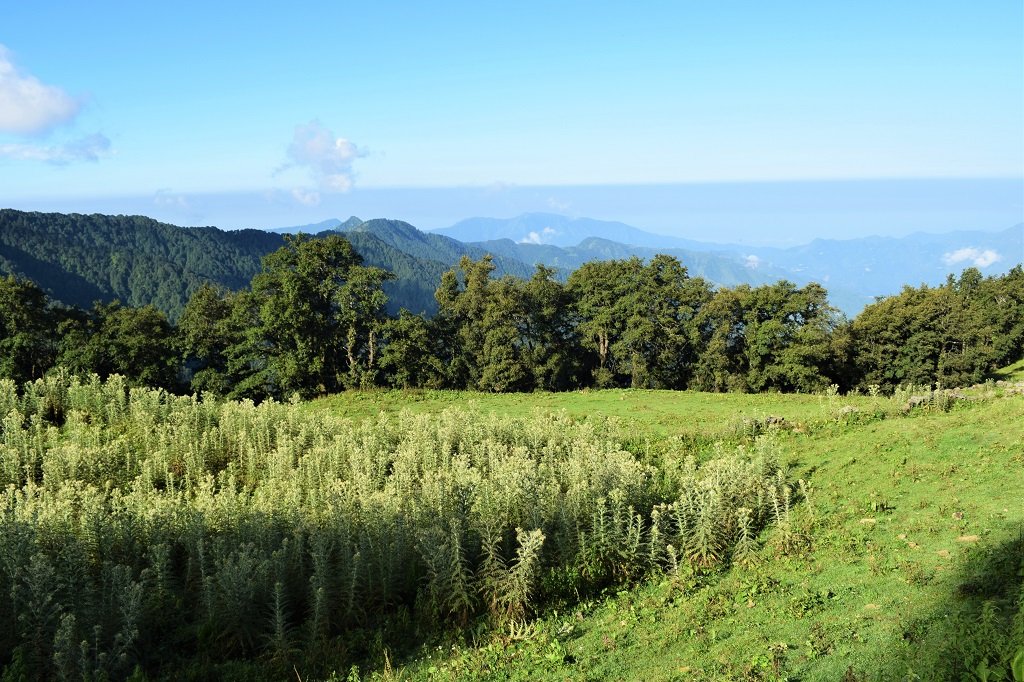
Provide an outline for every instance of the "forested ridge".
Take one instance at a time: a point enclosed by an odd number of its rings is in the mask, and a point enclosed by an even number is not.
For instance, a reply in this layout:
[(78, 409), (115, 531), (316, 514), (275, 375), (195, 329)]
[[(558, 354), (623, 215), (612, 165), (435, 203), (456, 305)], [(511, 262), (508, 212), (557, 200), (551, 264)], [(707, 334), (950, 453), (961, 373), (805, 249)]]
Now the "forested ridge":
[[(435, 293), (437, 314), (389, 313), (387, 287), (396, 277), (386, 269), (366, 264), (351, 242), (334, 232), (320, 237), (283, 237), (283, 246), (262, 258), (262, 267), (243, 288), (196, 284), (174, 323), (154, 304), (97, 303), (87, 309), (53, 305), (39, 285), (11, 276), (0, 281), (0, 375), (24, 383), (59, 365), (81, 375), (122, 375), (135, 384), (254, 400), (317, 396), (355, 387), (460, 388), (495, 392), (574, 389), (591, 386), (742, 391), (814, 392), (828, 388), (889, 392), (903, 384), (958, 386), (979, 382), (998, 366), (1020, 359), (1024, 345), (1024, 273), (1019, 265), (1003, 276), (983, 277), (973, 268), (937, 287), (907, 287), (899, 295), (883, 298), (850, 321), (830, 305), (825, 288), (813, 283), (801, 287), (786, 281), (759, 286), (713, 287), (671, 256), (589, 262), (561, 282), (553, 269), (539, 265), (531, 277), (497, 276), (493, 258), (463, 256), (457, 266), (442, 272)], [(354, 238), (369, 247), (383, 242), (355, 233)], [(168, 242), (165, 249), (171, 259), (183, 253)], [(241, 242), (262, 237), (238, 233)]]
[[(140, 216), (42, 213), (0, 209), (0, 275), (14, 275), (35, 281), (53, 301), (86, 309), (98, 301), (110, 303), (116, 300), (130, 306), (152, 305), (176, 322), (189, 298), (205, 282), (230, 290), (245, 288), (260, 269), (261, 258), (283, 246), (283, 235), (259, 230), (224, 231), (214, 227), (183, 228)], [(466, 255), (479, 260), (487, 251), (438, 234), (423, 233), (405, 222), (381, 219), (362, 221), (354, 218), (336, 227), (358, 250), (367, 263), (390, 270), (396, 277), (385, 284), (389, 312), (396, 315), (400, 308), (431, 314), (437, 311), (433, 293), (442, 273)], [(499, 273), (528, 276), (530, 268), (515, 258), (496, 257)]]
[(194, 291), (203, 283), (211, 281), (232, 289), (244, 287), (259, 270), (260, 258), (281, 246), (281, 237), (258, 230), (227, 232), (212, 228), (183, 228), (158, 222), (142, 216), (116, 216), (21, 212), (9, 209), (0, 209), (0, 271), (32, 279), (57, 300), (68, 305), (88, 307), (98, 300), (109, 302), (115, 299), (132, 306), (153, 305), (175, 319)]

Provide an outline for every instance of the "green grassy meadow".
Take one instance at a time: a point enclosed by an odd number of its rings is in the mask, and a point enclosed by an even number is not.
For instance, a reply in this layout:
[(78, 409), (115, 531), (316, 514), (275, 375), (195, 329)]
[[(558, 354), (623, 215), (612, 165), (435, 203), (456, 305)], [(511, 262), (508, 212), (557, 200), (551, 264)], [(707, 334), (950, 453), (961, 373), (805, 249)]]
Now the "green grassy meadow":
[(336, 416), (359, 419), (406, 410), (416, 414), (438, 412), (448, 407), (457, 407), (481, 414), (494, 413), (511, 417), (528, 417), (536, 413), (563, 413), (574, 419), (610, 419), (620, 421), (636, 438), (659, 442), (672, 438), (693, 439), (704, 442), (736, 439), (751, 422), (780, 416), (800, 431), (812, 423), (829, 421), (836, 409), (849, 405), (861, 412), (884, 414), (898, 413), (898, 405), (891, 400), (879, 397), (851, 396), (713, 393), (631, 389), (588, 390), (560, 393), (532, 393), (510, 394), (424, 390), (377, 390), (348, 392), (303, 404), (312, 411), (326, 411)]
[[(634, 446), (648, 446), (662, 457), (683, 456), (695, 447), (705, 453), (729, 448), (772, 447), (792, 478), (805, 480), (810, 493), (799, 509), (800, 542), (783, 550), (774, 526), (762, 533), (757, 565), (700, 571), (686, 569), (608, 591), (585, 602), (546, 608), (528, 627), (489, 634), (458, 632), (403, 655), (382, 647), (364, 672), (375, 679), (739, 680), (1013, 679), (1008, 661), (1024, 643), (1020, 608), (1024, 547), (1024, 395), (988, 385), (946, 410), (919, 408), (906, 413), (898, 400), (863, 396), (749, 395), (646, 391), (589, 391), (563, 394), (489, 395), (448, 392), (354, 392), (311, 403), (308, 409), (361, 418), (404, 409), (425, 414), (456, 405), (475, 411), (518, 415), (559, 410), (576, 419), (613, 417)], [(770, 415), (785, 419), (781, 427), (758, 428)]]
[(0, 670), (0, 680), (338, 680), (962, 680), (1022, 682), (1024, 670), (1024, 382), (996, 381), (957, 391), (899, 390), (895, 396), (753, 395), (624, 390), (500, 395), (458, 392), (354, 391), (311, 402), (225, 401), (128, 386), (124, 379), (55, 375), (20, 386), (0, 380), (0, 596)]

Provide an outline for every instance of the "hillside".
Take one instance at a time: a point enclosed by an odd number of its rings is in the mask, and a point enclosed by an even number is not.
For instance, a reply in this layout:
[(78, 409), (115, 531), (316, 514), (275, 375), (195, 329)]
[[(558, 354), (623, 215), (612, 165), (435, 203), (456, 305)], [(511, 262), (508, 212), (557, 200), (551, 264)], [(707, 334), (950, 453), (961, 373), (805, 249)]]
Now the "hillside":
[(155, 305), (173, 318), (179, 314), (192, 292), (202, 283), (209, 281), (230, 289), (244, 288), (260, 267), (260, 258), (281, 245), (283, 237), (257, 230), (222, 231), (212, 227), (184, 228), (158, 222), (142, 216), (118, 216), (23, 212), (0, 208), (0, 274), (12, 274), (32, 279), (53, 298), (62, 303), (87, 308), (96, 300), (108, 301), (116, 299), (133, 306)]
[[(132, 306), (154, 305), (176, 320), (191, 294), (205, 281), (233, 290), (243, 289), (260, 269), (260, 259), (283, 244), (284, 234), (316, 230), (320, 235), (339, 232), (349, 239), (368, 265), (382, 267), (394, 273), (398, 279), (385, 284), (389, 313), (396, 314), (399, 308), (431, 314), (437, 310), (434, 294), (441, 275), (465, 255), (477, 260), (489, 252), (483, 247), (464, 244), (444, 236), (422, 232), (405, 222), (390, 220), (363, 221), (354, 217), (344, 222), (331, 220), (312, 225), (283, 228), (270, 232), (258, 230), (224, 231), (214, 227), (186, 228), (159, 222), (142, 216), (118, 216), (23, 212), (4, 208), (0, 213), (0, 275), (10, 274), (34, 280), (55, 301), (88, 309), (95, 301), (118, 300)], [(515, 259), (496, 255), (497, 273), (528, 277), (533, 267)]]
[(407, 222), (396, 220), (374, 219), (336, 230), (344, 235), (369, 234), (398, 250), (414, 258), (443, 263), (449, 266), (456, 265), (463, 256), (467, 256), (474, 260), (478, 260), (489, 253), (495, 255), (496, 275), (501, 276), (507, 274), (527, 278), (532, 272), (532, 267), (515, 258), (507, 258), (482, 246), (467, 244), (452, 238), (433, 233), (421, 231)]
[[(372, 679), (440, 680), (631, 679), (658, 680), (899, 680), (912, 671), (925, 680), (954, 679), (982, 664), (996, 671), (1024, 647), (1021, 579), (1024, 472), (1019, 445), (1024, 436), (1022, 384), (969, 391), (970, 399), (948, 411), (926, 408), (903, 414), (898, 400), (848, 396), (749, 396), (637, 391), (614, 391), (564, 395), (496, 396), (432, 392), (343, 395), (310, 404), (308, 409), (362, 419), (375, 418), (379, 411), (431, 414), (462, 404), (478, 414), (527, 415), (555, 411), (588, 421), (611, 417), (630, 438), (631, 449), (668, 463), (693, 453), (700, 459), (717, 457), (737, 446), (778, 456), (792, 480), (804, 479), (810, 494), (796, 505), (800, 541), (789, 545), (779, 528), (768, 529), (759, 540), (758, 559), (748, 567), (734, 565), (720, 570), (667, 572), (633, 586), (543, 611), (537, 621), (513, 634), (496, 633), (473, 641), (439, 638), (409, 651), (396, 642), (386, 663), (380, 648), (361, 670)], [(772, 414), (780, 426), (758, 436), (752, 425), (762, 424)], [(1017, 635), (1009, 624), (1016, 613)]]
[(520, 277), (528, 277), (532, 269), (520, 261), (481, 247), (470, 245), (439, 235), (426, 233), (403, 221), (379, 219), (357, 222), (352, 218), (333, 232), (338, 232), (348, 239), (369, 264), (385, 268), (396, 275), (396, 280), (385, 283), (384, 288), (389, 297), (388, 312), (395, 315), (401, 307), (416, 313), (432, 315), (438, 310), (434, 294), (442, 274), (458, 263), (463, 255), (478, 260), (489, 253), (495, 254), (496, 275), (509, 274)]

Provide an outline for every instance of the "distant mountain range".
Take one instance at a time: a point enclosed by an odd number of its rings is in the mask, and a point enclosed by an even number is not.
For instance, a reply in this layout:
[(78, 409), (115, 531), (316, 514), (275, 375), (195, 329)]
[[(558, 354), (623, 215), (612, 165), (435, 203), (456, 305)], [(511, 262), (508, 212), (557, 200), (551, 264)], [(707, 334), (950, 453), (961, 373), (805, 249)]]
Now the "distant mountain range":
[(540, 262), (570, 271), (587, 260), (638, 256), (646, 258), (658, 252), (676, 256), (691, 272), (717, 284), (729, 286), (741, 283), (758, 284), (784, 278), (796, 283), (819, 282), (829, 290), (831, 302), (852, 316), (877, 297), (898, 293), (903, 285), (941, 284), (950, 273), (958, 274), (967, 267), (976, 267), (985, 275), (999, 274), (1024, 261), (1024, 222), (999, 232), (964, 231), (935, 234), (919, 233), (900, 238), (874, 237), (845, 240), (820, 239), (801, 246), (786, 248), (757, 247), (696, 241), (647, 232), (622, 223), (535, 213), (507, 219), (473, 218), (437, 231), (503, 255), (516, 257), (529, 264)]
[(584, 218), (572, 218), (556, 214), (540, 213), (528, 213), (509, 219), (483, 218), (470, 218), (435, 232), (466, 242), (487, 242), (497, 240), (508, 240), (522, 244), (550, 245), (560, 247), (575, 247), (588, 238), (596, 238), (627, 245), (661, 249), (676, 248), (700, 250), (717, 249), (717, 245), (649, 232), (620, 222), (606, 221)]
[(831, 302), (853, 316), (876, 297), (897, 293), (903, 285), (940, 284), (947, 275), (974, 266), (987, 276), (1004, 272), (1024, 259), (1024, 223), (1000, 232), (960, 232), (846, 240), (817, 240), (806, 245), (784, 249), (709, 243), (650, 233), (622, 223), (544, 214), (528, 214), (509, 219), (473, 218), (439, 231), (425, 232), (399, 220), (333, 219), (314, 224), (268, 230), (223, 231), (213, 227), (183, 228), (142, 217), (20, 212), (4, 208), (0, 213), (0, 275), (14, 274), (35, 280), (56, 300), (86, 308), (94, 301), (119, 299), (131, 305), (154, 304), (176, 319), (193, 291), (206, 280), (234, 290), (245, 286), (260, 267), (260, 258), (283, 245), (286, 233), (344, 234), (369, 265), (387, 268), (397, 279), (385, 285), (392, 314), (400, 307), (431, 314), (437, 309), (433, 295), (441, 276), (464, 256), (476, 259), (492, 253), (498, 275), (529, 276), (538, 263), (553, 267), (562, 279), (586, 261), (670, 254), (680, 260), (690, 272), (720, 286), (755, 285), (786, 279), (801, 284), (818, 280), (829, 290)]
[(296, 226), (284, 227), (271, 229), (266, 231), (278, 234), (296, 234), (300, 233), (313, 234), (317, 234), (321, 232), (335, 230), (343, 230), (352, 225), (357, 225), (363, 222), (362, 220), (353, 216), (347, 221), (343, 222), (338, 219), (329, 219), (318, 223)]

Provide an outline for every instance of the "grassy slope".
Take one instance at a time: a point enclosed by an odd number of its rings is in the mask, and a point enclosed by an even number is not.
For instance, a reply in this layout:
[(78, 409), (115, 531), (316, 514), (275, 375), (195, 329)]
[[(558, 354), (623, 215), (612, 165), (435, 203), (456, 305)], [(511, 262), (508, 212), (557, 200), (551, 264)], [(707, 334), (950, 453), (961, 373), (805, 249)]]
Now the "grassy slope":
[(510, 416), (528, 416), (536, 412), (565, 412), (570, 416), (583, 419), (591, 416), (610, 417), (620, 420), (639, 435), (655, 441), (686, 436), (708, 439), (733, 439), (751, 420), (762, 420), (770, 416), (782, 417), (798, 428), (829, 416), (837, 407), (849, 405), (863, 411), (895, 413), (898, 407), (889, 400), (864, 396), (834, 397), (808, 395), (750, 394), (723, 394), (628, 389), (624, 390), (586, 390), (562, 393), (496, 394), (453, 391), (411, 391), (387, 390), (343, 393), (307, 404), (313, 409), (326, 409), (341, 416), (359, 418), (406, 409), (415, 412), (434, 412), (455, 405), (486, 414), (492, 412)]
[(840, 405), (853, 404), (865, 413), (896, 417), (898, 405), (882, 399), (768, 395), (754, 396), (636, 391), (506, 396), (433, 392), (354, 393), (314, 403), (314, 407), (357, 416), (398, 409), (432, 411), (457, 402), (484, 411), (523, 413), (563, 409), (575, 416), (601, 414), (619, 417), (639, 435), (681, 450), (677, 436), (700, 433), (730, 440), (742, 435), (742, 420), (780, 414), (799, 429), (779, 432), (774, 445), (795, 476), (810, 481), (814, 524), (808, 549), (783, 555), (776, 548), (771, 530), (763, 538), (762, 564), (752, 570), (735, 568), (709, 576), (686, 575), (649, 582), (599, 601), (544, 614), (523, 637), (502, 637), (425, 651), (392, 674), (405, 679), (841, 679), (849, 668), (861, 679), (899, 679), (909, 666), (925, 667), (956, 636), (955, 615), (976, 613), (985, 599), (996, 599), (1005, 619), (1013, 612), (1005, 587), (1016, 588), (1024, 520), (1024, 397), (1018, 395), (905, 418), (835, 420)]
[(994, 378), (998, 380), (1015, 381), (1024, 381), (1024, 358), (1015, 363), (1000, 369), (993, 373)]

